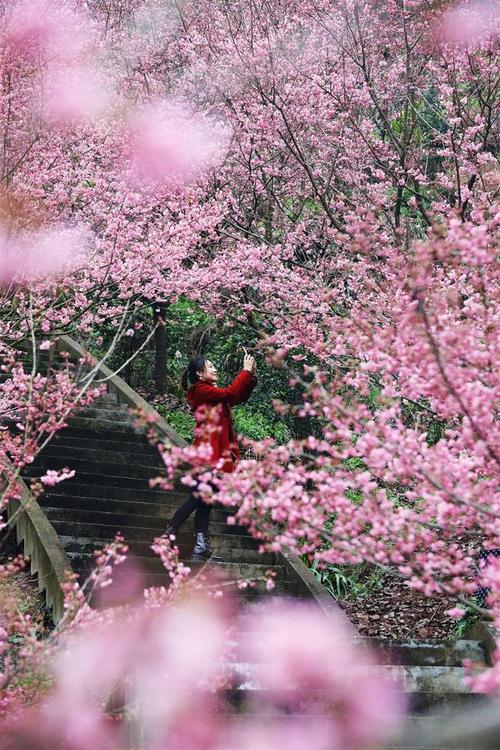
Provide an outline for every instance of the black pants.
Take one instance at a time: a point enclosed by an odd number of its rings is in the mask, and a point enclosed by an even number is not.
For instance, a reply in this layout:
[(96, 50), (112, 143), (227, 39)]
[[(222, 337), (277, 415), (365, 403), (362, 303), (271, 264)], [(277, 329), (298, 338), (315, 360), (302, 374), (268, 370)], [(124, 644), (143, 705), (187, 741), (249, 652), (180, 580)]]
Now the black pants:
[(195, 533), (208, 533), (208, 529), (210, 513), (212, 506), (204, 502), (196, 493), (196, 488), (194, 488), (187, 499), (179, 506), (170, 522), (175, 534), (180, 527), (188, 518), (195, 511), (194, 525)]

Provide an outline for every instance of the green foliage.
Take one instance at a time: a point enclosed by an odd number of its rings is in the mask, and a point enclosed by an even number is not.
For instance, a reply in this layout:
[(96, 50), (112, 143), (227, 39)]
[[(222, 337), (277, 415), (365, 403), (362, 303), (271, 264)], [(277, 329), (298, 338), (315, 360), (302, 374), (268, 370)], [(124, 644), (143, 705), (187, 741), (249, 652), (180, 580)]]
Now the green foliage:
[(351, 470), (362, 469), (366, 469), (366, 466), (364, 462), (361, 458), (356, 456), (353, 456), (348, 458), (343, 462), (345, 466)]
[(319, 565), (317, 559), (311, 563), (306, 555), (301, 558), (310, 568), (317, 579), (336, 600), (356, 600), (366, 596), (373, 590), (382, 586), (385, 575), (379, 568), (368, 563), (363, 563), (356, 565), (339, 565), (333, 564)]
[(331, 596), (337, 600), (345, 599), (349, 589), (349, 578), (340, 566), (330, 565), (323, 567), (318, 567), (318, 561), (315, 559), (311, 566), (311, 570), (317, 579), (325, 588)]
[(234, 424), (237, 432), (247, 438), (254, 440), (260, 440), (270, 436), (281, 443), (291, 439), (291, 433), (288, 427), (284, 424), (280, 422), (271, 420), (264, 414), (246, 409), (242, 408), (236, 408), (233, 414)]
[(480, 620), (480, 615), (473, 607), (467, 607), (464, 616), (459, 620), (456, 623), (451, 634), (451, 638), (455, 640), (459, 640), (465, 637), (474, 624)]
[[(182, 298), (168, 306), (165, 323), (167, 374), (167, 392), (164, 405), (155, 398), (155, 406), (169, 423), (187, 440), (191, 440), (194, 421), (186, 409), (186, 397), (181, 385), (182, 375), (192, 357), (196, 354), (206, 356), (214, 362), (219, 372), (219, 384), (222, 386), (230, 382), (241, 367), (245, 349), (256, 356), (258, 367), (258, 384), (248, 403), (234, 410), (235, 430), (243, 436), (255, 440), (271, 437), (281, 444), (292, 438), (308, 435), (319, 429), (312, 418), (303, 419), (293, 415), (278, 416), (273, 406), (273, 399), (296, 405), (302, 404), (301, 389), (290, 387), (288, 374), (267, 364), (263, 355), (256, 346), (256, 332), (249, 325), (236, 323), (229, 319), (215, 319), (202, 310), (197, 303)], [(152, 340), (120, 374), (134, 388), (151, 400), (154, 396), (154, 344)], [(152, 307), (144, 307), (136, 313), (134, 321), (143, 323), (143, 329), (121, 341), (107, 363), (112, 368), (117, 368), (139, 349), (152, 325)], [(94, 335), (94, 343), (90, 342), (89, 347), (96, 356), (103, 356), (117, 331), (111, 324), (103, 324)], [(103, 339), (97, 346), (98, 336)]]
[(364, 494), (359, 490), (350, 488), (345, 490), (345, 496), (355, 504), (360, 504), (363, 500)]
[(447, 425), (443, 421), (435, 420), (429, 420), (427, 431), (427, 441), (429, 446), (435, 445), (441, 438)]
[(159, 403), (156, 408), (158, 412), (162, 415), (171, 427), (183, 438), (188, 441), (192, 440), (195, 423), (194, 417), (188, 412), (177, 409), (171, 409), (167, 406)]
[(378, 406), (378, 399), (381, 392), (381, 386), (378, 384), (371, 386), (368, 397), (368, 402), (371, 408), (374, 409)]
[[(252, 440), (260, 440), (270, 436), (279, 442), (284, 442), (291, 438), (291, 434), (285, 425), (278, 422), (272, 422), (264, 415), (257, 412), (248, 411), (240, 407), (233, 412), (235, 431), (240, 435)], [(189, 441), (192, 439), (195, 424), (195, 420), (191, 413), (181, 409), (171, 409), (168, 405), (159, 403), (156, 407), (159, 412), (180, 436)]]

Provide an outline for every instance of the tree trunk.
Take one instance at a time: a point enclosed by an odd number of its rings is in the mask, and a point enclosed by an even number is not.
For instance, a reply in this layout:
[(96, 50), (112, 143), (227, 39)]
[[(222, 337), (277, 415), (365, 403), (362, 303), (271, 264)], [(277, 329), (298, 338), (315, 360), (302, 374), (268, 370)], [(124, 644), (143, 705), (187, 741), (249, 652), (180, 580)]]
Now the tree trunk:
[(155, 332), (154, 336), (155, 344), (155, 363), (154, 372), (155, 390), (157, 395), (165, 394), (167, 387), (167, 375), (166, 352), (167, 348), (165, 324), (168, 304), (164, 303), (155, 303), (153, 307), (153, 317), (155, 326)]

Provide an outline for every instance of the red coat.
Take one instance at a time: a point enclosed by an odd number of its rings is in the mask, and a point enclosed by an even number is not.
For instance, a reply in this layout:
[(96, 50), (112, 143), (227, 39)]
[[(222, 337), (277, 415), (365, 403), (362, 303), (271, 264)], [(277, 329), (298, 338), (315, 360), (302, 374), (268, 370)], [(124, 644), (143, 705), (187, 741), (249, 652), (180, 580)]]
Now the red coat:
[[(232, 406), (246, 402), (256, 384), (256, 380), (250, 372), (244, 370), (239, 373), (231, 384), (225, 388), (218, 388), (204, 381), (197, 382), (188, 390), (187, 397), (192, 410), (194, 411), (197, 423), (197, 436), (194, 441), (195, 446), (209, 440), (212, 447), (212, 454), (211, 463), (215, 465), (223, 456), (226, 460), (221, 470), (232, 473), (236, 462), (240, 459), (236, 436), (233, 427), (231, 413)], [(203, 407), (213, 407), (218, 405), (219, 409), (217, 416), (217, 429), (203, 435), (203, 428), (207, 421)]]

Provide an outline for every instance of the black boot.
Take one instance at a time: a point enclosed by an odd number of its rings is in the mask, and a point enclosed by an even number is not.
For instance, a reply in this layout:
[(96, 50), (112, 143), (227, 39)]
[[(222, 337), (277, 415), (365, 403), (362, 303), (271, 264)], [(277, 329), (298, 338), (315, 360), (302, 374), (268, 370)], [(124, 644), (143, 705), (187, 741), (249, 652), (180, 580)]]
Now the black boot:
[(222, 562), (222, 558), (214, 554), (210, 546), (208, 535), (202, 532), (195, 533), (195, 544), (191, 558), (191, 561), (197, 561), (201, 562), (210, 560), (212, 562)]

